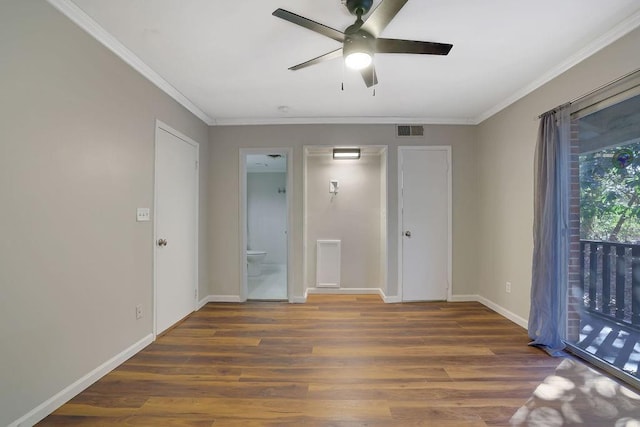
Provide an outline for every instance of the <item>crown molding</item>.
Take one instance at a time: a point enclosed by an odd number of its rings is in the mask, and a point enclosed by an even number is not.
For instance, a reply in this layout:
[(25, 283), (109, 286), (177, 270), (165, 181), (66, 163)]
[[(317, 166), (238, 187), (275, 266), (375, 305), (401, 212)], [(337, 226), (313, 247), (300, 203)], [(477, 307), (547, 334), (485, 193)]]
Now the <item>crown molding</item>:
[(135, 54), (102, 27), (74, 3), (70, 0), (46, 0), (53, 6), (77, 25), (88, 33), (146, 78), (172, 98), (196, 116), (209, 125), (216, 125), (215, 120), (210, 117), (194, 104), (186, 97), (145, 63)]
[(582, 49), (540, 77), (483, 113), (473, 119), (473, 124), (479, 124), (542, 86), (589, 57), (626, 35), (640, 26), (640, 11), (627, 18), (610, 30), (590, 43)]
[(440, 118), (418, 117), (282, 117), (278, 118), (220, 118), (216, 119), (216, 126), (268, 125), (293, 125), (316, 124), (415, 124), (423, 124), (428, 125), (432, 124), (445, 125), (472, 125), (476, 124), (472, 119), (464, 118)]

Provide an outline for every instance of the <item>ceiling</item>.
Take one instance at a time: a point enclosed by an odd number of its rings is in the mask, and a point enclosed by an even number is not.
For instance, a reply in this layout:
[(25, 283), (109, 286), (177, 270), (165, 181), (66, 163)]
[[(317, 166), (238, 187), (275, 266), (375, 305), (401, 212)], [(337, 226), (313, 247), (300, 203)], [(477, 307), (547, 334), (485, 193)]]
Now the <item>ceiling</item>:
[(199, 117), (210, 125), (278, 123), (433, 123), (476, 124), (489, 117), (578, 62), (640, 25), (640, 0), (541, 0), (534, 2), (510, 0), (410, 0), (382, 33), (382, 37), (453, 43), (453, 48), (448, 56), (376, 54), (375, 64), (379, 82), (374, 91), (367, 89), (358, 73), (345, 69), (340, 58), (296, 71), (288, 71), (289, 67), (341, 47), (336, 41), (272, 16), (274, 9), (282, 8), (342, 31), (355, 20), (338, 0), (48, 0)]

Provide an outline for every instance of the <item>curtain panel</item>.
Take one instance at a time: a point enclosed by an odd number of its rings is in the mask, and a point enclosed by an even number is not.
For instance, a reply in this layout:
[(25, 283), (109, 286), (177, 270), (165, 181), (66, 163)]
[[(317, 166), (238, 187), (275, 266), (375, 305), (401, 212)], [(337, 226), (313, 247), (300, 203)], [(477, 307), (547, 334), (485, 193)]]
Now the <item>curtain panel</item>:
[(531, 303), (528, 327), (528, 332), (532, 341), (530, 345), (539, 346), (553, 356), (563, 355), (565, 322), (567, 268), (569, 251), (568, 242), (570, 114), (568, 106), (546, 113), (541, 116), (536, 147), (534, 171), (534, 213), (533, 236), (534, 247), (532, 265)]

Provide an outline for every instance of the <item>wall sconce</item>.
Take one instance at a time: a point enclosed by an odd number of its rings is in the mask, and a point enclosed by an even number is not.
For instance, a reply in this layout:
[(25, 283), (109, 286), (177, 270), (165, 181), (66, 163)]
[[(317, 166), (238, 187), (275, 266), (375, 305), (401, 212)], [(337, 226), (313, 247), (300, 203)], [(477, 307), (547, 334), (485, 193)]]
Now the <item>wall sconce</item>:
[(361, 155), (361, 150), (358, 148), (333, 148), (333, 159), (360, 159)]

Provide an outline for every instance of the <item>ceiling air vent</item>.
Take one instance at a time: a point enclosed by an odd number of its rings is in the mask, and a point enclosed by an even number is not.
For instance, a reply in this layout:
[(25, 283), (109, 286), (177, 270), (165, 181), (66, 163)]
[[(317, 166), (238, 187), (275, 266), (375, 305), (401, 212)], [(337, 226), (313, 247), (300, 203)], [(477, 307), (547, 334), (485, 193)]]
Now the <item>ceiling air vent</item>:
[(424, 127), (421, 125), (397, 125), (397, 137), (402, 137), (423, 136), (424, 134)]

